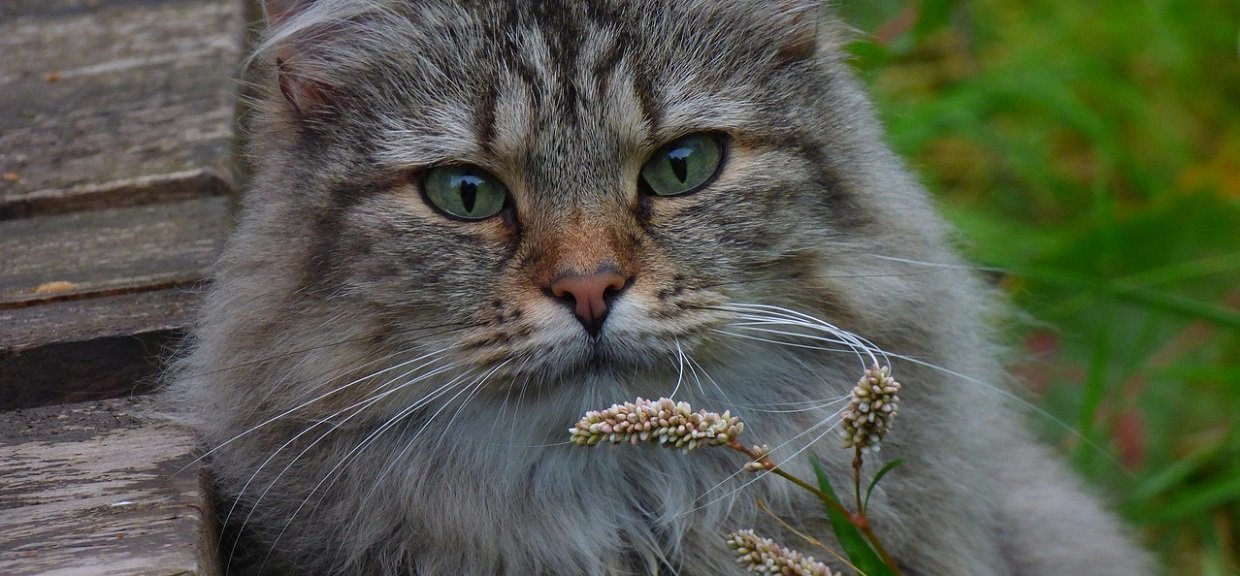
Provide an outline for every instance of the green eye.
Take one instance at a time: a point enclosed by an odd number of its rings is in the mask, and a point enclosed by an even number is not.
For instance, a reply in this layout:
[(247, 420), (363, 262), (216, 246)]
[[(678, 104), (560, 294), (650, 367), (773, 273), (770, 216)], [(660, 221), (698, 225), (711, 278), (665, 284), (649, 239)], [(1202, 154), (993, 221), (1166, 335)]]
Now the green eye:
[(687, 194), (698, 191), (713, 181), (719, 172), (724, 156), (724, 147), (718, 137), (706, 134), (693, 134), (676, 140), (660, 149), (646, 162), (641, 171), (641, 180), (647, 192), (657, 196), (674, 196)]
[(423, 183), (424, 194), (429, 202), (438, 209), (452, 217), (467, 220), (481, 220), (498, 214), (504, 207), (507, 197), (507, 189), (497, 177), (475, 166), (465, 165), (433, 167), (426, 172)]

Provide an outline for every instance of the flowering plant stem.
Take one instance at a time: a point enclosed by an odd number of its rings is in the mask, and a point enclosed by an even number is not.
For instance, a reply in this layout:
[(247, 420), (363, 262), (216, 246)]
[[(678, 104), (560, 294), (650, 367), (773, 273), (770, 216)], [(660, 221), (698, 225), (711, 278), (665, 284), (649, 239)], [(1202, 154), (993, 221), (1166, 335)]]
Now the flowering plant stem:
[(856, 448), (856, 455), (853, 462), (855, 491), (858, 504), (858, 512), (853, 512), (844, 507), (838, 500), (817, 487), (778, 467), (765, 452), (749, 448), (739, 442), (737, 438), (731, 438), (726, 445), (733, 450), (742, 453), (765, 469), (814, 494), (827, 506), (839, 512), (861, 533), (893, 574), (901, 576), (898, 566), (887, 552), (872, 529), (863, 509), (860, 493), (862, 454), (860, 446)]
[(862, 451), (860, 447), (855, 447), (855, 455), (852, 464), (854, 472), (854, 487), (856, 506), (858, 513), (864, 517), (866, 511), (861, 496), (861, 472), (863, 464)]

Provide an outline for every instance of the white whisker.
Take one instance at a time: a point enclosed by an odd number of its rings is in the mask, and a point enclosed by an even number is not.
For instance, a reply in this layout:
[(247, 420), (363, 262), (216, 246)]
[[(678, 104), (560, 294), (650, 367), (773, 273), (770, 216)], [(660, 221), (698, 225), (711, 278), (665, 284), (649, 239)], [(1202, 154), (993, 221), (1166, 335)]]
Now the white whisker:
[[(777, 466), (782, 466), (791, 461), (834, 430), (841, 424), (839, 418), (844, 409), (840, 409), (822, 420), (772, 448), (771, 454), (823, 426), (827, 426), (826, 430), (816, 436), (788, 456), (776, 463)], [(681, 512), (678, 516), (687, 515), (717, 503), (736, 494), (770, 474), (769, 470), (755, 474), (755, 477), (749, 480), (732, 490), (691, 509)], [(700, 501), (713, 491), (721, 487), (737, 476), (746, 473), (753, 473), (743, 466), (698, 496), (695, 502)]]
[[(267, 556), (264, 560), (264, 565), (280, 539), (295, 518), (314, 495), (322, 489), (325, 495), (339, 478), (343, 468), (363, 450), (384, 433), (405, 417), (453, 388), (461, 381), (469, 377), (469, 371), (455, 377), (413, 403), (403, 408), (366, 436), (320, 479), (290, 516), (274, 540)], [(401, 384), (386, 395), (459, 365), (455, 363)], [(323, 486), (330, 478), (331, 482)]]
[[(361, 377), (341, 386), (332, 389), (297, 405), (235, 435), (224, 442), (208, 450), (184, 466), (173, 475), (179, 474), (191, 466), (237, 440), (273, 423), (311, 405), (365, 381), (388, 372), (396, 370), (415, 362), (431, 357), (443, 354), (447, 350), (439, 350), (418, 357)], [(438, 357), (414, 369), (414, 371), (438, 360)], [(398, 355), (392, 354), (387, 357)]]

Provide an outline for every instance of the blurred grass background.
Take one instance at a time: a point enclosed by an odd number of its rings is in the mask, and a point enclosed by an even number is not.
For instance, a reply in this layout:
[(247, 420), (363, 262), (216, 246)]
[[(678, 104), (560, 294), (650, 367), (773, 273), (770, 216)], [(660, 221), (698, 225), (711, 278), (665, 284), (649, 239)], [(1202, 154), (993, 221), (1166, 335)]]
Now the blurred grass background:
[(975, 263), (1000, 270), (994, 276), (1030, 320), (1011, 329), (1022, 356), (1016, 367), (1036, 403), (1053, 417), (1032, 417), (1137, 529), (1174, 575), (1240, 575), (1240, 135), (1240, 1), (1221, 0), (838, 0), (835, 5), (865, 35), (852, 47), (858, 67), (873, 90), (894, 147), (912, 163), (962, 233), (962, 246)]

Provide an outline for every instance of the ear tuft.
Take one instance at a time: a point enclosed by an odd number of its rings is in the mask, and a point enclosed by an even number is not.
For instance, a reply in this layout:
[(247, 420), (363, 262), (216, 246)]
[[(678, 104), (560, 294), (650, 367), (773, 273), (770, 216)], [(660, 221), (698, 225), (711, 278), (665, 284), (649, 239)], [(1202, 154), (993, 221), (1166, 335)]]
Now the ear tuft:
[(314, 22), (306, 18), (298, 18), (315, 4), (314, 0), (264, 0), (262, 4), (267, 21), (269, 33), (268, 40), (260, 50), (271, 50), (275, 53), (276, 75), (281, 95), (298, 116), (311, 116), (327, 112), (340, 95), (339, 90), (326, 80), (315, 58), (316, 46), (322, 48), (324, 40), (331, 36), (333, 25), (327, 22)]
[(276, 63), (279, 87), (282, 95), (295, 113), (300, 116), (313, 116), (329, 110), (332, 103), (339, 99), (339, 94), (336, 88), (324, 81), (315, 79), (299, 74), (295, 67), (283, 58), (277, 57)]
[(810, 58), (817, 52), (819, 41), (819, 28), (823, 10), (822, 2), (818, 0), (776, 0), (776, 10), (782, 26), (786, 31), (779, 56), (792, 61)]

